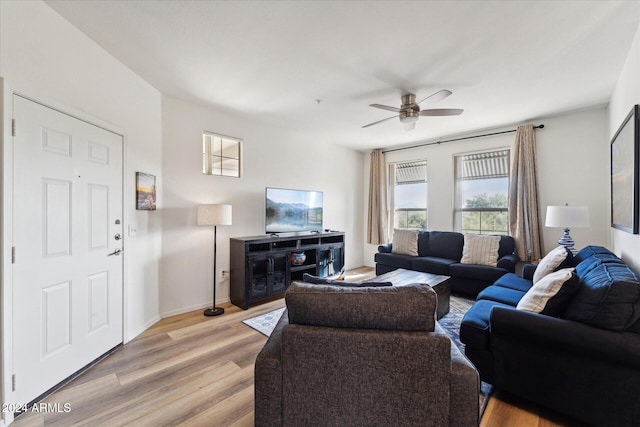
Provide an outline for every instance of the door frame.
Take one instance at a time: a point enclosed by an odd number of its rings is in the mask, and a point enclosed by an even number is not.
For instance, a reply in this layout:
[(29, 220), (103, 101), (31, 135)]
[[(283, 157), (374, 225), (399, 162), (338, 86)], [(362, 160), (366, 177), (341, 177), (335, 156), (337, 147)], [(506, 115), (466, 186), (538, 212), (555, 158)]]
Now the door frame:
[[(15, 95), (116, 134), (120, 136), (122, 143), (122, 186), (121, 190), (122, 200), (122, 223), (127, 224), (125, 196), (125, 170), (127, 170), (126, 135), (123, 130), (85, 112), (73, 108), (44, 96), (25, 95), (29, 92), (15, 90), (10, 87), (6, 80), (0, 76), (0, 186), (2, 190), (0, 201), (0, 235), (2, 256), (0, 258), (0, 305), (2, 312), (0, 319), (0, 395), (0, 403), (4, 406), (13, 403), (12, 376), (14, 371), (13, 346), (14, 337), (13, 332), (13, 278), (12, 257), (13, 235), (13, 141), (12, 131), (13, 101)], [(122, 342), (126, 342), (127, 302), (127, 252), (123, 251), (122, 286)], [(0, 427), (6, 426), (14, 420), (13, 412), (4, 412), (0, 410)], [(123, 233), (123, 249), (126, 245), (127, 233)]]

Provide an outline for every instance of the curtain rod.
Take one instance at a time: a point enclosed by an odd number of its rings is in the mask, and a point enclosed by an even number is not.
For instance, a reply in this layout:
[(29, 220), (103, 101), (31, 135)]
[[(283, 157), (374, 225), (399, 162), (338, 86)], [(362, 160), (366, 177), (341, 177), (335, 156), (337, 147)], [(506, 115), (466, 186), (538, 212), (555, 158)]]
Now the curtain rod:
[[(399, 151), (427, 146), (434, 145), (438, 145), (444, 143), (452, 142), (483, 137), (503, 134), (515, 132), (518, 130), (513, 128), (512, 130), (490, 133), (478, 135), (457, 138), (441, 141), (432, 142), (428, 143), (424, 143), (416, 145), (393, 149), (385, 150), (381, 151), (384, 153)], [(535, 129), (542, 129), (545, 127), (544, 123), (533, 127)]]

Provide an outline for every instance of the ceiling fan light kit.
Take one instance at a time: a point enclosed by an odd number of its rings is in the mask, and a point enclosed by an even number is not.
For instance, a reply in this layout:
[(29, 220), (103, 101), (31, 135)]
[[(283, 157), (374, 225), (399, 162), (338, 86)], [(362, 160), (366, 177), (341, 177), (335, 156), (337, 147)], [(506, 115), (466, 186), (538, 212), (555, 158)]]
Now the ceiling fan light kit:
[(464, 109), (429, 109), (421, 110), (419, 104), (426, 101), (433, 102), (439, 101), (451, 95), (453, 93), (448, 90), (441, 90), (416, 103), (415, 100), (415, 94), (410, 93), (406, 94), (401, 97), (401, 104), (400, 108), (379, 104), (370, 104), (371, 107), (395, 112), (399, 114), (363, 126), (363, 128), (369, 127), (394, 118), (398, 117), (401, 123), (405, 124), (405, 129), (409, 130), (413, 129), (420, 116), (445, 116), (460, 115)]
[(400, 113), (399, 118), (402, 123), (409, 123), (418, 121), (419, 115), (417, 112), (412, 111), (408, 111), (404, 112), (404, 111)]

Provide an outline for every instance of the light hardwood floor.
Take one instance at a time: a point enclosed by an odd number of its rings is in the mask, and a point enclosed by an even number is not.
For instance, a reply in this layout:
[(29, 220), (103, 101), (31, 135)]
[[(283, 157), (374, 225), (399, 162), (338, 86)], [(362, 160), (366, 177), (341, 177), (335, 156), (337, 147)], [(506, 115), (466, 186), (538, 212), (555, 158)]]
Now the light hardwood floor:
[[(225, 314), (219, 317), (206, 318), (200, 310), (163, 319), (63, 388), (47, 398), (45, 402), (58, 405), (63, 410), (66, 403), (71, 408), (69, 412), (26, 413), (18, 417), (12, 427), (89, 425), (94, 426), (253, 426), (253, 374), (255, 357), (266, 341), (266, 337), (242, 323), (242, 320), (262, 314), (284, 306), (284, 300), (280, 299), (245, 310), (225, 303)], [(481, 423), (483, 427), (506, 426), (527, 427), (579, 426), (529, 404), (496, 394), (489, 402)], [(347, 280), (359, 280), (373, 276), (371, 268), (350, 270)]]

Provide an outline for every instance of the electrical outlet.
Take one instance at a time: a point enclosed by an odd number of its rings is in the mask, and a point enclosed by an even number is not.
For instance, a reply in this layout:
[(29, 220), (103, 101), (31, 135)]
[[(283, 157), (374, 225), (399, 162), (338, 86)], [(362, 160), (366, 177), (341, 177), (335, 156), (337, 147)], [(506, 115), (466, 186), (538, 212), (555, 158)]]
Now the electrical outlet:
[(217, 279), (221, 281), (224, 281), (229, 279), (229, 271), (225, 269), (223, 269), (220, 273)]

